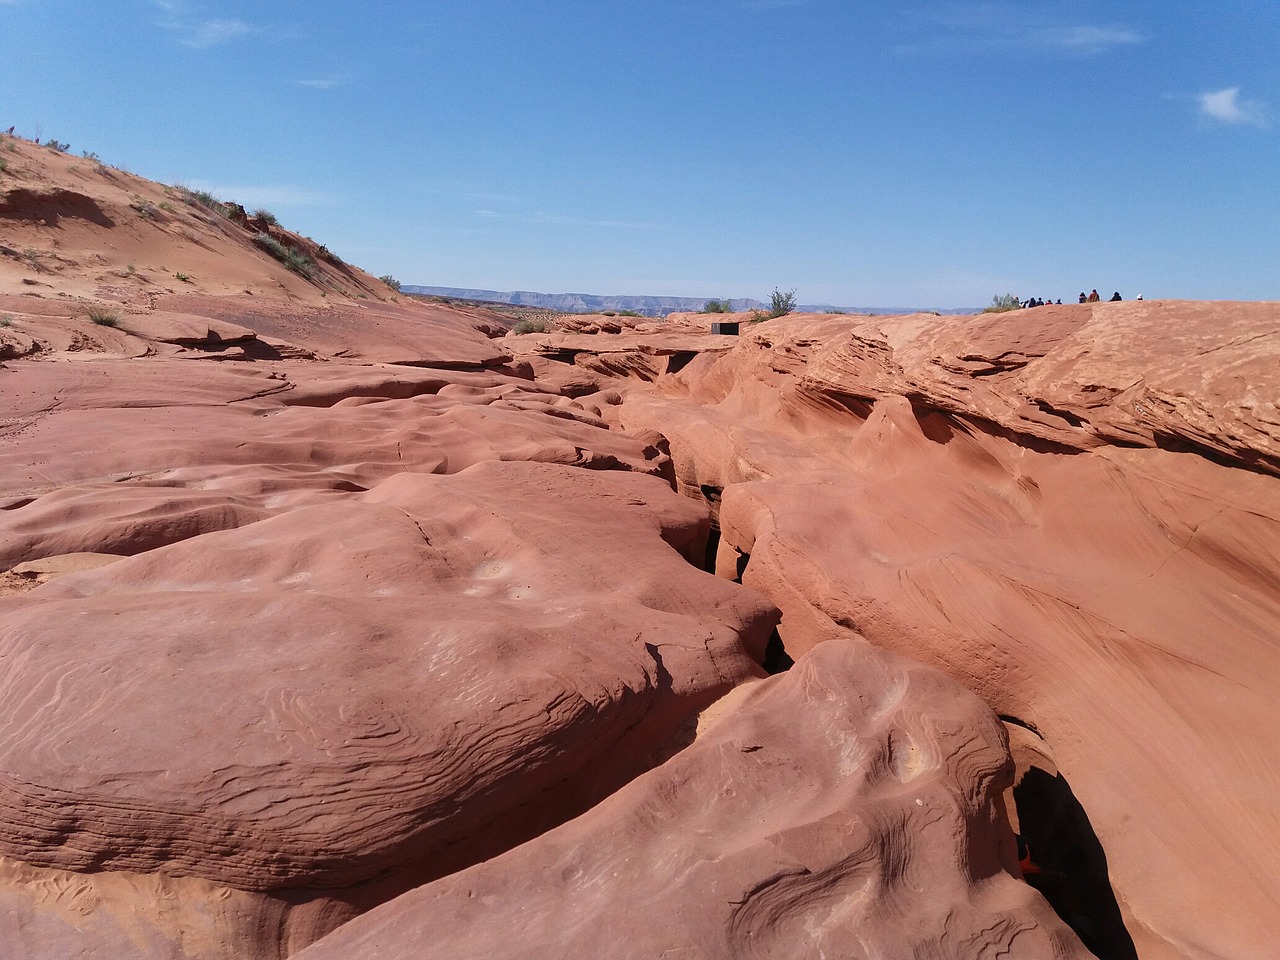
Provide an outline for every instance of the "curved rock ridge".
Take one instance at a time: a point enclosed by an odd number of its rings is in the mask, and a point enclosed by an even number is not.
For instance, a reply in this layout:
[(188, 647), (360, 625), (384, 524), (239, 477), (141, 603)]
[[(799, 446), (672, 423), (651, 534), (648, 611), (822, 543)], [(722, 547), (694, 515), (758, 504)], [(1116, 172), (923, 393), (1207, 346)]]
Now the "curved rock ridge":
[(756, 594), (699, 572), (677, 550), (699, 557), (706, 537), (706, 513), (655, 478), (539, 464), (488, 462), (451, 477), (404, 474), (349, 502), (298, 509), (236, 530), (212, 533), (58, 580), (0, 605), (0, 853), (31, 864), (62, 869), (150, 871), (200, 877), (246, 890), (348, 885), (391, 870), (412, 868), (422, 874), (484, 856), (569, 815), (652, 762), (648, 758), (689, 714), (753, 674), (777, 614)]
[(800, 660), (788, 674), (742, 687), (716, 709), (693, 745), (566, 825), (495, 859), (414, 890), (351, 922), (298, 955), (300, 960), (407, 960), (425, 955), (454, 960), (503, 956), (518, 942), (521, 956), (539, 958), (692, 956), (731, 959), (805, 955), (858, 958), (889, 956), (1083, 958), (1089, 955), (1019, 876), (1000, 794), (1013, 777), (1002, 727), (977, 698), (939, 674), (851, 639), (830, 641)]
[(134, 371), (109, 362), (29, 365), (6, 381), (13, 388), (14, 414), (0, 428), (0, 569), (47, 556), (78, 552), (136, 553), (212, 531), (235, 527), (298, 507), (336, 500), (403, 472), (452, 473), (487, 460), (524, 460), (661, 475), (669, 473), (669, 460), (651, 436), (629, 437), (614, 432), (580, 403), (506, 375), (311, 364), (299, 371), (284, 363), (247, 368), (203, 367), (194, 375), (181, 361), (153, 360)]
[[(1280, 727), (1271, 692), (1280, 679), (1274, 636), (1280, 635), (1280, 488), (1268, 465), (1274, 441), (1268, 417), (1278, 369), (1271, 363), (1277, 305), (1116, 304), (1101, 309), (1045, 308), (973, 323), (973, 338), (1025, 322), (1016, 352), (1029, 360), (1016, 371), (1009, 335), (984, 353), (1007, 360), (1010, 370), (963, 374), (943, 368), (939, 327), (965, 318), (797, 318), (763, 325), (734, 351), (650, 387), (628, 388), (613, 418), (628, 429), (664, 429), (682, 492), (712, 498), (722, 536), (716, 571), (762, 591), (785, 612), (779, 632), (793, 656), (854, 629), (874, 643), (937, 666), (1044, 737), (1106, 852), (1107, 870), (1134, 949), (1143, 957), (1269, 958), (1280, 935), (1280, 883), (1244, 865), (1280, 854), (1280, 833), (1270, 800), (1280, 785), (1275, 743)], [(1123, 398), (1088, 409), (1067, 395), (1083, 381), (1116, 385), (1123, 364), (1132, 364), (1147, 398), (1187, 385), (1186, 416), (1166, 421), (1167, 432), (1186, 441), (1180, 451), (1131, 446), (1082, 422), (1117, 424), (1131, 407)], [(1043, 430), (1008, 412), (1018, 391), (1080, 414), (1082, 423)], [(894, 367), (856, 367), (847, 359), (871, 322), (892, 332)], [(1172, 330), (1163, 355), (1149, 320), (1160, 316)], [(1204, 362), (1187, 343), (1219, 345)], [(1129, 353), (1102, 349), (1126, 336)], [(1250, 347), (1240, 330), (1263, 328)]]
[(1108, 445), (1185, 449), (1275, 474), (1280, 473), (1280, 411), (1272, 385), (1280, 358), (1280, 303), (1135, 302), (1053, 306), (1006, 313), (956, 317), (927, 314), (898, 317), (793, 316), (747, 328), (737, 354), (734, 363), (756, 368), (766, 378), (775, 371), (799, 374), (798, 390), (832, 398), (868, 401), (900, 395), (925, 408), (939, 410), (1072, 451)]

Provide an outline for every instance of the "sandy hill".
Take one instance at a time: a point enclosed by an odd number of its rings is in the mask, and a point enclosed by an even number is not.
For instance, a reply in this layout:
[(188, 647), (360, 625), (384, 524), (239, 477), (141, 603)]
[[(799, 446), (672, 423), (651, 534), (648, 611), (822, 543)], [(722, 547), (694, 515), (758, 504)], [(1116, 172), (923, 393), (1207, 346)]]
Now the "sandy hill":
[[(160, 960), (494, 958), (1008, 957), (1017, 960), (1272, 960), (1280, 939), (1280, 820), (1280, 709), (1280, 304), (1170, 302), (1069, 305), (971, 317), (791, 315), (713, 336), (708, 317), (577, 317), (522, 335), (491, 310), (408, 301), (294, 234), (94, 163), (16, 141), (0, 143), (0, 871), (0, 955), (7, 960), (124, 957)], [(259, 235), (312, 259), (311, 270), (289, 270)]]
[(67, 294), (139, 306), (158, 296), (182, 293), (275, 295), (311, 303), (329, 297), (389, 299), (392, 292), (383, 283), (343, 261), (324, 246), (281, 227), (271, 218), (255, 218), (233, 203), (225, 204), (182, 187), (158, 184), (94, 160), (76, 157), (11, 136), (0, 141), (0, 225), (0, 281), (6, 289), (19, 284), (29, 292)]

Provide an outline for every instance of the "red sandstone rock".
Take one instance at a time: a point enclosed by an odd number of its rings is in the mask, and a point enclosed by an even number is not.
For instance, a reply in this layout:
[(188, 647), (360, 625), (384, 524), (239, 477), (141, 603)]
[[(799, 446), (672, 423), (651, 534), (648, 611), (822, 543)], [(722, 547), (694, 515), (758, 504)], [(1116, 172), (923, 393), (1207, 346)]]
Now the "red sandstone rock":
[(817, 648), (788, 674), (741, 688), (723, 705), (693, 745), (567, 825), (497, 858), (408, 893), (345, 926), (302, 953), (299, 960), (443, 958), (480, 960), (517, 952), (528, 958), (664, 957), (740, 958), (808, 955), (830, 957), (995, 955), (1043, 960), (1088, 955), (1039, 898), (1021, 881), (999, 794), (1012, 776), (1002, 730), (977, 699), (940, 675), (853, 640), (836, 640)]
[[(984, 697), (995, 710), (1032, 725), (1096, 831), (1120, 909), (1141, 957), (1268, 957), (1280, 934), (1280, 883), (1241, 864), (1280, 852), (1271, 795), (1280, 775), (1273, 744), (1280, 732), (1271, 692), (1280, 680), (1280, 662), (1270, 638), (1280, 632), (1280, 489), (1271, 475), (1273, 389), (1258, 387), (1276, 347), (1276, 305), (1187, 309), (1167, 304), (1031, 311), (1024, 331), (1017, 318), (972, 321), (985, 367), (956, 369), (957, 347), (939, 348), (941, 324), (968, 324), (971, 318), (796, 319), (768, 325), (714, 365), (665, 384), (666, 401), (632, 389), (616, 418), (630, 428), (663, 426), (683, 491), (712, 493), (723, 532), (718, 571), (732, 578), (749, 556), (743, 578), (783, 608), (782, 637), (795, 653), (856, 628), (872, 642), (939, 666)], [(1080, 381), (1119, 386), (1126, 363), (1148, 403), (1194, 382), (1213, 387), (1173, 404), (1159, 442), (1207, 454), (1106, 446), (1107, 434), (1085, 423), (1138, 423), (1118, 391), (1088, 409), (1080, 398)], [(1212, 346), (1241, 377), (1194, 366), (1186, 342)], [(1083, 421), (1035, 422), (1018, 412), (1031, 397)], [(891, 332), (869, 353), (862, 331), (873, 324)], [(1110, 344), (1096, 360), (1081, 343)], [(991, 371), (1000, 356), (1012, 372)]]
[(233, 531), (203, 535), (0, 601), (0, 772), (0, 850), (36, 867), (191, 875), (246, 891), (351, 886), (391, 871), (423, 880), (492, 854), (571, 815), (641, 769), (687, 716), (753, 673), (774, 618), (757, 596), (695, 570), (679, 553), (700, 554), (706, 531), (703, 511), (651, 477), (547, 465), (485, 463), (455, 477), (402, 474), (359, 500), (298, 510)]
[[(412, 303), (305, 238), (270, 228), (317, 263), (314, 279), (283, 269), (244, 228), (172, 189), (20, 142), (7, 171), (0, 304), (0, 568), (84, 550), (131, 556), (44, 584), (0, 571), (0, 848), (0, 954), (29, 960), (97, 956), (278, 959), (410, 887), (498, 853), (577, 813), (681, 745), (681, 720), (756, 671), (773, 609), (732, 576), (778, 603), (791, 653), (813, 649), (796, 678), (750, 686), (703, 739), (576, 822), (411, 896), (457, 921), (462, 955), (486, 943), (570, 952), (599, 932), (613, 935), (596, 955), (686, 936), (739, 956), (744, 932), (776, 934), (773, 956), (820, 946), (833, 956), (865, 936), (889, 957), (914, 947), (964, 957), (1003, 947), (1046, 957), (1079, 950), (1028, 892), (994, 865), (1012, 866), (996, 798), (1007, 778), (993, 721), (927, 670), (866, 653), (860, 667), (842, 659), (848, 630), (945, 670), (1007, 718), (1018, 765), (1012, 815), (1045, 868), (1041, 883), (1102, 956), (1271, 959), (1280, 940), (1280, 888), (1265, 867), (1280, 854), (1276, 816), (1280, 526), (1279, 306), (1159, 302), (1057, 306), (984, 317), (792, 317), (744, 327), (741, 338), (709, 337), (705, 315), (651, 323), (587, 317), (554, 335), (497, 338), (508, 322), (485, 308)], [(459, 895), (465, 877), (529, 909), (485, 930)], [(871, 759), (847, 782), (830, 776), (840, 739), (819, 740), (835, 719), (852, 722)], [(619, 856), (628, 867), (595, 898), (549, 856), (600, 871)], [(911, 778), (910, 746), (945, 758), (968, 730), (980, 764), (941, 763)], [(717, 582), (695, 572), (708, 507), (721, 524)], [(349, 932), (416, 930), (393, 903)], [(1106, 915), (1062, 895), (1070, 878), (1114, 899)], [(759, 751), (715, 739), (748, 714)], [(713, 884), (745, 884), (735, 907), (706, 898)], [(910, 681), (884, 714), (858, 712), (900, 685)], [(869, 874), (862, 899), (830, 895)]]

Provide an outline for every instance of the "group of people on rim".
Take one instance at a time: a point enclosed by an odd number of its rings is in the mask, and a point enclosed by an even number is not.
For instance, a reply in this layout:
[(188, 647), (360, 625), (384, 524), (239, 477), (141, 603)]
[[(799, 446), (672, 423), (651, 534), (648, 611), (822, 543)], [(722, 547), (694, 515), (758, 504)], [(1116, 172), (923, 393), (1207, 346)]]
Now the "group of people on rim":
[[(1082, 292), (1079, 295), (1078, 303), (1093, 303), (1100, 302), (1101, 298), (1095, 287), (1088, 295)], [(1123, 299), (1120, 293), (1116, 290), (1108, 302), (1121, 302)], [(1135, 299), (1142, 300), (1143, 296), (1139, 293)]]
[[(1024, 301), (1019, 301), (1019, 306), (1023, 308), (1037, 307), (1047, 305), (1062, 304), (1061, 298), (1056, 301), (1037, 298), (1031, 298)], [(1086, 295), (1083, 291), (1079, 295), (1078, 303), (1096, 303), (1102, 300), (1096, 288)], [(1124, 299), (1117, 290), (1108, 302), (1120, 302)], [(1142, 300), (1143, 296), (1139, 294), (1135, 299)]]

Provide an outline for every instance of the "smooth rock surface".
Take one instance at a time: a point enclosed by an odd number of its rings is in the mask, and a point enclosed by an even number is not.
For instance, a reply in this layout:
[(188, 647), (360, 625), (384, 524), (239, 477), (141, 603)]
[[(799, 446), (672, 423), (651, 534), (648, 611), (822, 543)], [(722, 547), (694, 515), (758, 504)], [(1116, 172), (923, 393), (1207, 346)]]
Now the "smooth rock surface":
[(491, 958), (515, 951), (527, 958), (778, 957), (1021, 957), (1038, 960), (1088, 955), (1019, 878), (999, 796), (1013, 776), (1002, 729), (978, 699), (934, 671), (911, 664), (856, 640), (832, 640), (802, 659), (790, 673), (738, 689), (690, 747), (565, 826), (498, 858), (413, 891), (348, 924), (299, 955), (300, 960), (447, 958)]

